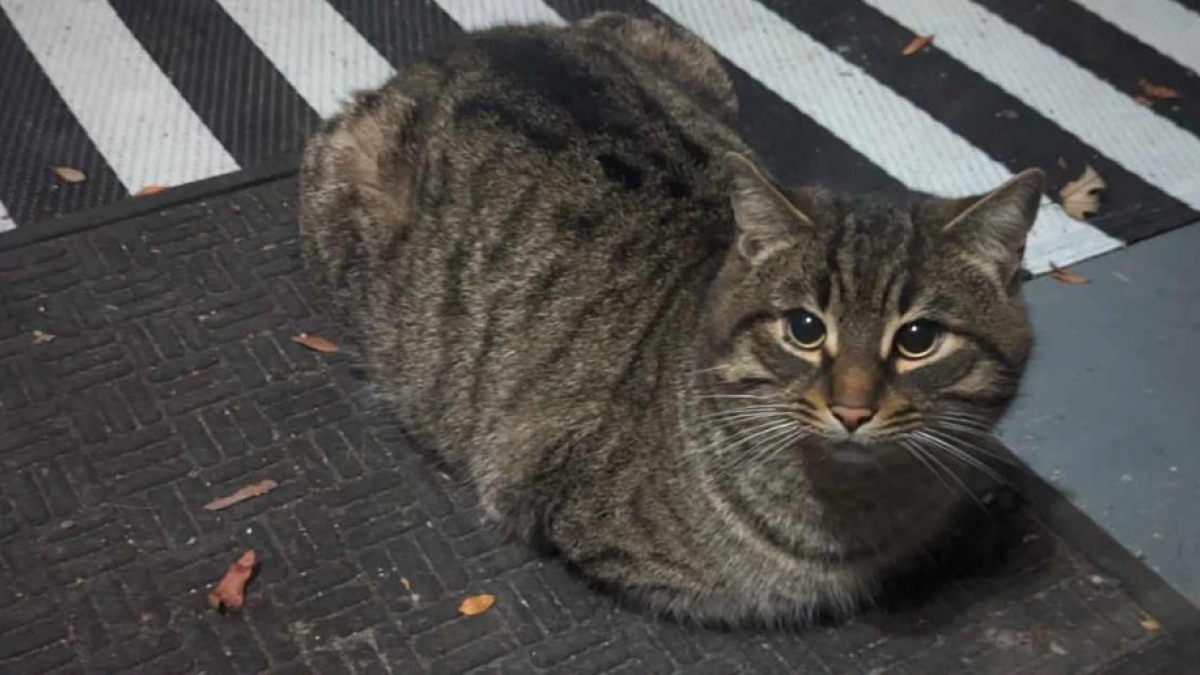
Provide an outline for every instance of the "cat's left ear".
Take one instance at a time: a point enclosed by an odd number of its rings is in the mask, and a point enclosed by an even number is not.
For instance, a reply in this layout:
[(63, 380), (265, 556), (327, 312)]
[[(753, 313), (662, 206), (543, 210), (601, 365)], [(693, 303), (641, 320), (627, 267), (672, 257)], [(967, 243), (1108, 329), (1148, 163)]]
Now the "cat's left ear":
[(965, 208), (942, 227), (942, 234), (966, 249), (969, 256), (986, 270), (995, 273), (1002, 283), (1014, 291), (1027, 237), (1036, 219), (1044, 191), (1045, 175), (1042, 170), (1034, 168), (1023, 171), (990, 193), (966, 202)]
[(732, 190), (731, 201), (738, 232), (737, 247), (740, 254), (752, 264), (758, 264), (778, 251), (795, 243), (796, 237), (814, 227), (813, 223), (750, 158), (735, 152), (729, 152), (726, 156), (726, 163), (732, 177)]

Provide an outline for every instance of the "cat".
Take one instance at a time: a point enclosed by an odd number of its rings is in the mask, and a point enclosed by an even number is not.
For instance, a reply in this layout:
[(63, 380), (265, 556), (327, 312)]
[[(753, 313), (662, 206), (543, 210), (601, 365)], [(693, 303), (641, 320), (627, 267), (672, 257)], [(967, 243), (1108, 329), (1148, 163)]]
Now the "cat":
[(310, 140), (303, 159), (300, 219), (306, 264), (361, 350), (384, 403), (416, 438), (462, 469), (488, 513), (521, 538), (550, 545), (588, 577), (657, 613), (702, 622), (790, 621), (856, 611), (873, 599), (881, 582), (937, 542), (965, 498), (956, 478), (968, 468), (988, 470), (980, 448), (1016, 393), (1033, 341), (1019, 290), (1020, 260), (1043, 193), (1043, 172), (1029, 169), (988, 193), (959, 199), (912, 193), (898, 200), (779, 185), (734, 130), (739, 108), (728, 75), (706, 44), (671, 24), (605, 12), (569, 26), (507, 26), (480, 31), (400, 72), (380, 89), (359, 93)]

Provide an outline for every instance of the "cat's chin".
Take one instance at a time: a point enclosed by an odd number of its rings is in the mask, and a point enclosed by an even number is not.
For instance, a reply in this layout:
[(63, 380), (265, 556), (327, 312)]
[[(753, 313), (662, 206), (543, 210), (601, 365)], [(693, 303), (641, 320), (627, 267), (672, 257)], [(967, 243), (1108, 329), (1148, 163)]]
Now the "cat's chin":
[(859, 442), (846, 439), (829, 439), (824, 445), (825, 452), (834, 460), (848, 464), (864, 464), (873, 463), (903, 450), (896, 445), (883, 441)]

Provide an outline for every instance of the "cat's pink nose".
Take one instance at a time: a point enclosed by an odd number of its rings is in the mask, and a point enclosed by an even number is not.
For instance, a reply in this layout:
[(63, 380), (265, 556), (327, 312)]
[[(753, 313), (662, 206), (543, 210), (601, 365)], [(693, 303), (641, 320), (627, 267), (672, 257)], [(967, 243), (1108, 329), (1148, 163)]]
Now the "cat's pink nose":
[(832, 413), (843, 425), (849, 432), (853, 432), (858, 428), (864, 425), (871, 420), (875, 413), (875, 410), (864, 408), (860, 408), (835, 405), (830, 408)]

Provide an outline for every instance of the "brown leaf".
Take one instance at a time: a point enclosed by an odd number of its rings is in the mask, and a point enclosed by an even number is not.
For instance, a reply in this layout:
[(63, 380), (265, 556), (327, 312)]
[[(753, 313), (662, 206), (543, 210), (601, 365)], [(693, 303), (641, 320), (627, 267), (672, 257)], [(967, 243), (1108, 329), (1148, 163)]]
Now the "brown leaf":
[(1146, 97), (1157, 99), (1176, 99), (1180, 97), (1178, 91), (1170, 87), (1154, 84), (1142, 77), (1138, 83)]
[(266, 494), (278, 487), (278, 483), (270, 479), (267, 479), (245, 486), (227, 496), (215, 499), (202, 507), (209, 511), (223, 510), (246, 500)]
[(1107, 185), (1103, 178), (1091, 166), (1086, 166), (1080, 177), (1066, 184), (1059, 192), (1063, 208), (1073, 219), (1084, 220), (1087, 215), (1096, 212), (1099, 208), (1099, 192), (1105, 190)]
[(63, 166), (57, 166), (53, 168), (54, 173), (62, 180), (69, 183), (77, 183), (85, 181), (87, 177), (82, 171), (71, 167)]
[(246, 551), (228, 570), (207, 598), (212, 609), (219, 609), (222, 605), (229, 610), (240, 610), (244, 603), (245, 586), (252, 574), (256, 563), (256, 552), (252, 549)]
[(475, 616), (483, 613), (493, 606), (495, 599), (493, 595), (487, 594), (481, 594), (465, 598), (460, 605), (459, 612), (465, 616)]
[(1090, 283), (1090, 279), (1083, 276), (1059, 267), (1052, 262), (1050, 262), (1051, 270), (1050, 276), (1061, 283), (1075, 285), (1080, 285)]
[(32, 343), (36, 345), (48, 344), (56, 339), (55, 335), (36, 329), (30, 332)]
[(1141, 95), (1134, 96), (1134, 100), (1138, 105), (1145, 106), (1152, 106), (1153, 102), (1151, 99)]
[(928, 45), (933, 41), (934, 37), (933, 35), (928, 35), (924, 36), (917, 36), (905, 46), (901, 52), (901, 56), (905, 57), (910, 56), (918, 52)]
[(1146, 631), (1160, 631), (1162, 628), (1161, 623), (1152, 617), (1147, 616), (1142, 619), (1139, 622)]
[(153, 195), (168, 189), (169, 186), (156, 184), (151, 184), (143, 187), (134, 195), (139, 197)]
[(301, 333), (292, 337), (292, 341), (319, 352), (326, 353), (335, 353), (339, 351), (339, 347), (335, 343), (328, 339), (320, 336), (312, 335), (305, 333)]

